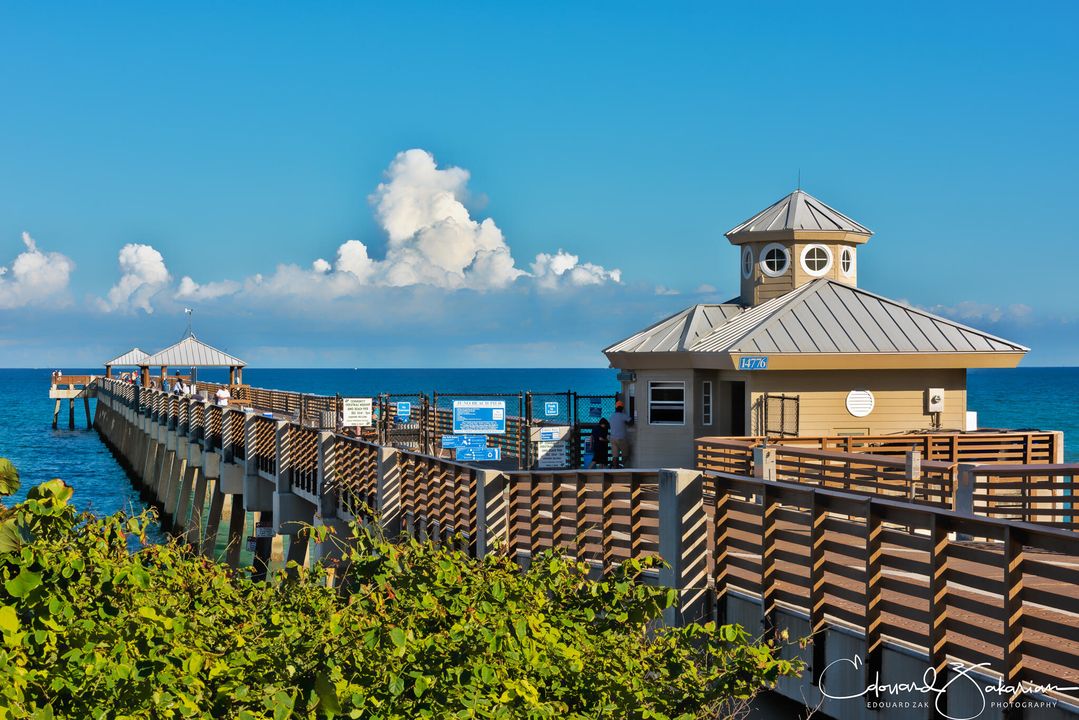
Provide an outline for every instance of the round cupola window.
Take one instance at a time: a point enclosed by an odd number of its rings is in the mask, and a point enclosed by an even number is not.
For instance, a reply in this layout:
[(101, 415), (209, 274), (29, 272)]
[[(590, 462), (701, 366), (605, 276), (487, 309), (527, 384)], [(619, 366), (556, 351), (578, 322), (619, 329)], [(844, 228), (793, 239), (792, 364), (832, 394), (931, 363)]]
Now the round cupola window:
[(777, 243), (770, 243), (763, 248), (759, 263), (761, 269), (764, 274), (770, 277), (777, 277), (782, 275), (788, 270), (790, 263), (790, 255), (788, 250), (784, 245)]
[(752, 248), (748, 245), (743, 247), (741, 259), (742, 269), (742, 274), (743, 278), (748, 279), (752, 276), (753, 268), (753, 253)]
[(844, 247), (841, 252), (840, 264), (840, 268), (844, 277), (849, 277), (853, 276), (855, 269), (855, 253), (853, 248), (849, 247)]
[(804, 247), (800, 256), (800, 261), (803, 271), (814, 277), (821, 277), (828, 273), (832, 265), (832, 255), (831, 251), (827, 246), (819, 244), (811, 244)]

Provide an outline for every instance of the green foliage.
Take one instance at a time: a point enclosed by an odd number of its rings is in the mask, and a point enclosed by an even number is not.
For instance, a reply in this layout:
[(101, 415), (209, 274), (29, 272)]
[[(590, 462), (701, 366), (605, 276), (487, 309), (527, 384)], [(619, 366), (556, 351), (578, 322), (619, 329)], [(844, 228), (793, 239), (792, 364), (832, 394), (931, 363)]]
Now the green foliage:
[(18, 471), (8, 459), (4, 458), (0, 458), (0, 497), (14, 494), (20, 488), (20, 480)]
[(421, 543), (391, 544), (357, 527), (337, 571), (347, 575), (347, 595), (329, 586), (325, 569), (291, 568), (267, 583), (257, 583), (176, 543), (131, 549), (132, 538), (144, 539), (152, 516), (95, 518), (76, 515), (68, 503), (71, 489), (53, 480), (32, 490), (26, 502), (6, 510), (19, 543), (0, 549), (0, 718), (287, 718), (332, 717), (396, 719), (429, 718), (689, 718), (721, 716), (761, 688), (801, 669), (779, 658), (773, 645), (753, 642), (740, 626), (659, 628), (656, 621), (675, 598), (669, 591), (643, 584), (641, 575), (655, 563), (631, 561), (600, 583), (588, 579), (585, 567), (553, 553), (539, 556), (528, 571), (497, 555), (477, 561), (447, 548)]

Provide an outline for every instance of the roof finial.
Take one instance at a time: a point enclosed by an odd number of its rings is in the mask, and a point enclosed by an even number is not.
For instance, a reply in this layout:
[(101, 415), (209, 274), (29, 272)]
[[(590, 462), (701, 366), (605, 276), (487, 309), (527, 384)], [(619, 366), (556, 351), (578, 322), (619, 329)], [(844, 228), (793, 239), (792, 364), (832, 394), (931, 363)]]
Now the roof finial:
[(193, 309), (184, 307), (184, 311), (187, 317), (187, 325), (185, 337), (189, 337), (193, 336), (192, 325), (192, 319)]
[(799, 167), (798, 171), (797, 178), (797, 187), (796, 189), (800, 191), (801, 187), (801, 172)]

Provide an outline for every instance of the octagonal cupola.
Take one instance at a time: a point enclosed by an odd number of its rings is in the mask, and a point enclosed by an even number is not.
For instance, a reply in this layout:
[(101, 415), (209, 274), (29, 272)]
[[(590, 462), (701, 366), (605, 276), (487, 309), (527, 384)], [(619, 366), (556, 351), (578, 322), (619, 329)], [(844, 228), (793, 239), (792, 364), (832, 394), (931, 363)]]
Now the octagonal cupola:
[(805, 192), (798, 189), (727, 232), (726, 236), (732, 244), (740, 247), (741, 302), (747, 305), (756, 305), (820, 278), (827, 278), (853, 286), (857, 286), (857, 247), (868, 241), (872, 234), (869, 229)]

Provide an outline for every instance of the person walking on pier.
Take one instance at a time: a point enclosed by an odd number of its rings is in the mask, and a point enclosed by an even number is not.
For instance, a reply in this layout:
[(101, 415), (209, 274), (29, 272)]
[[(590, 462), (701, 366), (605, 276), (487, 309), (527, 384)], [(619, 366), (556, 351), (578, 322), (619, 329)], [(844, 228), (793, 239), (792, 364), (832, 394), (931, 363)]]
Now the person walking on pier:
[(630, 450), (627, 427), (633, 424), (632, 418), (626, 413), (624, 402), (619, 399), (615, 405), (615, 410), (610, 419), (611, 459), (611, 468), (625, 467), (630, 457)]
[(223, 407), (228, 406), (231, 394), (227, 386), (220, 386), (215, 394), (215, 401), (218, 406)]
[(603, 468), (607, 468), (609, 461), (610, 422), (605, 418), (601, 418), (597, 426), (591, 433), (593, 458), (589, 469)]

